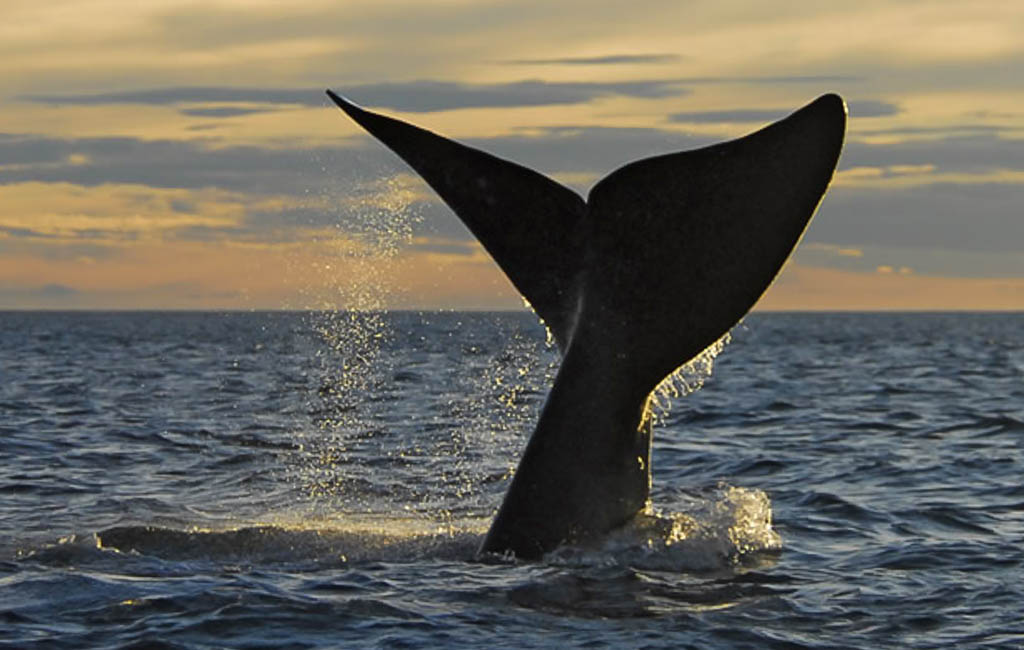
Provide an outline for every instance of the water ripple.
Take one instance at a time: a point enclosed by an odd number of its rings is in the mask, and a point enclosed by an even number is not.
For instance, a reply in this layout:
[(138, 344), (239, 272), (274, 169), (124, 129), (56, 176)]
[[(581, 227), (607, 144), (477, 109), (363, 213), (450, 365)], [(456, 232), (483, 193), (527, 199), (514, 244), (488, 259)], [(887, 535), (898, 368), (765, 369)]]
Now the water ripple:
[[(539, 564), (480, 560), (474, 555), (552, 380), (557, 358), (531, 314), (401, 314), (360, 316), (274, 313), (7, 313), (0, 314), (0, 641), (13, 647), (552, 647), (852, 648), (1019, 647), (1024, 636), (1024, 486), (1024, 316), (1013, 314), (753, 314), (737, 329), (703, 389), (681, 400), (655, 433), (653, 520), (610, 537), (603, 546), (563, 549)], [(371, 335), (373, 357), (355, 363), (351, 346), (334, 346), (351, 321)], [(774, 526), (722, 497), (730, 489), (767, 504)]]

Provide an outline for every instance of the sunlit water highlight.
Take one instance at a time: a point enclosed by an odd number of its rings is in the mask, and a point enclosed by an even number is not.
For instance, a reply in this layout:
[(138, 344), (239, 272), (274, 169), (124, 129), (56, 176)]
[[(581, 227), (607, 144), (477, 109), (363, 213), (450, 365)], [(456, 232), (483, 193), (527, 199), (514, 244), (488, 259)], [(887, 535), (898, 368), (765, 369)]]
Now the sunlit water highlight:
[[(1024, 593), (1024, 315), (752, 315), (736, 330), (702, 389), (679, 399), (655, 430), (653, 512), (589, 547), (559, 549), (537, 564), (474, 556), (556, 369), (556, 354), (531, 314), (330, 313), (225, 314), (1, 313), (0, 335), (0, 643), (15, 647), (481, 647), (1021, 647)], [(343, 372), (354, 352), (325, 339), (322, 323), (355, 323), (377, 317), (384, 332), (358, 383), (346, 384)]]

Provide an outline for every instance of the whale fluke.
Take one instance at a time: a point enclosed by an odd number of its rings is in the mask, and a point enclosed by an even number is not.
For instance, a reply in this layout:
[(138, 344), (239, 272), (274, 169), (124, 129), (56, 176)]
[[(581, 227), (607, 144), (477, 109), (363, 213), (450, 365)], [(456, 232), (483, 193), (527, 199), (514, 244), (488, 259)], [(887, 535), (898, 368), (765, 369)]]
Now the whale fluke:
[(420, 175), (461, 219), (545, 322), (563, 351), (567, 342), (576, 278), (581, 268), (582, 240), (576, 233), (586, 214), (586, 204), (578, 194), (533, 170), (461, 144), (410, 124), (365, 110), (328, 90), (329, 97), (355, 121), (396, 153)]
[(846, 107), (835, 94), (824, 95), (788, 117), (747, 136), (700, 149), (637, 160), (611, 173), (593, 187), (586, 201), (571, 190), (534, 171), (406, 123), (368, 111), (327, 90), (340, 109), (410, 164), (458, 215), (550, 328), (564, 356), (558, 374), (504, 501), (480, 550), (523, 558), (537, 558), (561, 544), (580, 541), (623, 524), (645, 507), (650, 491), (650, 419), (646, 408), (650, 392), (669, 374), (718, 340), (752, 308), (783, 266), (808, 225), (834, 173), (845, 133)]

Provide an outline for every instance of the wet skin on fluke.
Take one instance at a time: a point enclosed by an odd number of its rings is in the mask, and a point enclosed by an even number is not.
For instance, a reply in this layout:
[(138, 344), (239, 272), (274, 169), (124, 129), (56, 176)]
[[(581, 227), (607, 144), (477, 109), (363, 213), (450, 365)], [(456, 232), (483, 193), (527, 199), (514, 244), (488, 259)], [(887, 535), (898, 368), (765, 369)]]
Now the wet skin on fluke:
[(621, 526), (646, 507), (650, 493), (651, 392), (667, 376), (726, 334), (752, 307), (776, 277), (806, 229), (834, 174), (846, 127), (846, 103), (836, 94), (824, 95), (789, 116), (747, 136), (700, 149), (652, 157), (629, 163), (597, 182), (586, 199), (544, 175), (399, 120), (365, 110), (328, 90), (327, 94), (348, 115), (416, 170), (467, 226), (551, 330), (562, 354), (561, 367), (505, 497), (480, 550), (534, 560), (562, 544), (582, 542)]

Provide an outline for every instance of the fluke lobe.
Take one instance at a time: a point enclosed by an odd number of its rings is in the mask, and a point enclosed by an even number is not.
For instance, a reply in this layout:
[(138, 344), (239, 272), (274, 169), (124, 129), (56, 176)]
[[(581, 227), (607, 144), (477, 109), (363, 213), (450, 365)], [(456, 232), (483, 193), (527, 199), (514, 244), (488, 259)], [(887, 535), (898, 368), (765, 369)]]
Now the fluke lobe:
[(627, 522), (647, 505), (650, 490), (651, 392), (668, 375), (717, 341), (750, 310), (779, 272), (808, 225), (834, 174), (846, 128), (846, 107), (839, 95), (826, 94), (783, 119), (747, 136), (700, 149), (652, 157), (629, 163), (597, 182), (585, 201), (577, 193), (534, 171), (396, 119), (367, 111), (328, 90), (327, 94), (349, 116), (414, 168), (469, 228), (550, 329), (562, 353), (561, 367), (505, 497), (480, 550), (534, 560), (562, 544), (587, 541)]

